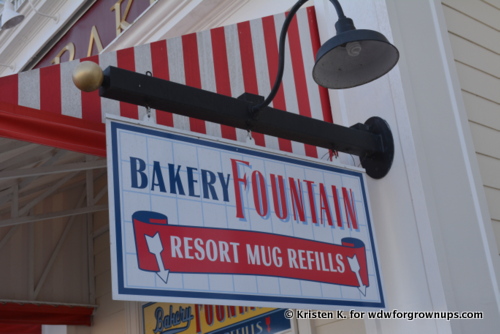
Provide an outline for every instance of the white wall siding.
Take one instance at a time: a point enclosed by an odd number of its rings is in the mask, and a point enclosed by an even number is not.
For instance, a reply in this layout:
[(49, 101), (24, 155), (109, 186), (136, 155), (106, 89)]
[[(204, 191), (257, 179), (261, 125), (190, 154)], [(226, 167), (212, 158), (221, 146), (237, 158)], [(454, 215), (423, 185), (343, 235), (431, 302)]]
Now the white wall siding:
[(466, 108), (474, 144), (497, 243), (500, 245), (500, 98), (500, 2), (496, 1), (476, 0), (444, 0), (442, 3), (449, 34), (462, 91), (464, 103)]

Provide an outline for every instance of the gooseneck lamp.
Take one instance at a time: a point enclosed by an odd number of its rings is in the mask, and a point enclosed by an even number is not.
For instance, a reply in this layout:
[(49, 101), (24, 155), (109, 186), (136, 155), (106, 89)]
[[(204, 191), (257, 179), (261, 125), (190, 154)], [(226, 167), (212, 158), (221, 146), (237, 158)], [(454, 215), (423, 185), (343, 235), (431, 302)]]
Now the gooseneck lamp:
[(360, 30), (355, 28), (352, 20), (345, 16), (337, 0), (330, 0), (335, 6), (339, 18), (335, 26), (338, 34), (321, 46), (316, 56), (316, 61), (313, 71), (313, 78), (318, 84), (327, 88), (336, 89), (341, 89), (359, 86), (372, 81), (382, 76), (390, 71), (396, 64), (399, 58), (399, 53), (396, 47), (391, 44), (384, 35), (378, 32), (370, 30)]
[[(399, 53), (396, 47), (391, 44), (383, 34), (370, 30), (356, 30), (352, 19), (346, 17), (338, 0), (330, 0), (339, 16), (335, 26), (337, 34), (321, 46), (316, 55), (316, 60), (313, 70), (313, 77), (317, 84), (330, 89), (342, 89), (356, 87), (375, 80), (390, 71), (396, 64), (399, 58)], [(287, 32), (290, 24), (297, 11), (307, 0), (299, 0), (291, 9), (284, 23), (280, 34), (279, 45), (279, 64), (275, 82), (269, 96), (260, 104), (252, 107), (252, 112), (258, 112), (262, 108), (269, 105), (277, 93), (281, 84), (283, 75), (285, 58), (285, 44)]]
[[(142, 74), (110, 66), (103, 72), (97, 64), (83, 61), (73, 72), (73, 81), (78, 88), (84, 91), (91, 91), (99, 88), (100, 96), (217, 123), (270, 135), (277, 137), (359, 156), (361, 164), (371, 178), (380, 179), (388, 173), (392, 165), (394, 154), (394, 144), (391, 130), (387, 122), (379, 117), (371, 117), (364, 124), (360, 123), (347, 127), (269, 107), (281, 84), (284, 70), (284, 55), (286, 35), (291, 21), (298, 10), (307, 0), (299, 0), (291, 9), (283, 25), (279, 41), (279, 64), (275, 82), (267, 98), (246, 93), (238, 98), (234, 98)], [(369, 30), (356, 30), (351, 19), (345, 17), (338, 0), (330, 0), (337, 12), (339, 18), (336, 24), (337, 35), (325, 43), (318, 51), (312, 75), (318, 84), (333, 89), (350, 88), (375, 80), (392, 69), (398, 61), (399, 54), (396, 48), (380, 33)]]

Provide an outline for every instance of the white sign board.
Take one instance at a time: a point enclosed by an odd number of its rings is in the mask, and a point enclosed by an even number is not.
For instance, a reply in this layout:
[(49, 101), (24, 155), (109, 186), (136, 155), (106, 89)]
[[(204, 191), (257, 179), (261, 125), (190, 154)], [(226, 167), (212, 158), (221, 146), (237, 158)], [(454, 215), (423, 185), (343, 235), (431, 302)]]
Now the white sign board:
[(332, 310), (341, 307), (385, 307), (363, 172), (339, 167), (329, 162), (306, 158), (230, 141), (210, 139), (206, 136), (188, 134), (164, 127), (147, 125), (123, 119), (107, 119), (109, 197), (113, 284), (113, 298), (122, 300), (197, 303), (319, 309)]

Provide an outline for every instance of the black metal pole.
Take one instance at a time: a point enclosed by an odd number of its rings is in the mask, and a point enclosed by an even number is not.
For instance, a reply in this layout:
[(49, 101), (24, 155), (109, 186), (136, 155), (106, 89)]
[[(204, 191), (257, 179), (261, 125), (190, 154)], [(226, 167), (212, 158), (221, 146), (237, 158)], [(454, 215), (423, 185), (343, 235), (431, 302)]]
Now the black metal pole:
[(113, 67), (108, 67), (104, 72), (104, 80), (100, 90), (100, 96), (134, 104), (153, 108), (203, 120), (257, 132), (359, 156), (369, 176), (376, 178), (380, 178), (386, 175), (392, 163), (393, 155), (393, 146), (392, 135), (386, 122), (379, 118), (372, 118), (364, 124), (357, 124), (350, 128), (268, 107), (264, 107), (260, 113), (251, 113), (251, 107), (264, 99), (260, 96), (245, 94), (238, 99), (191, 87), (158, 78)]

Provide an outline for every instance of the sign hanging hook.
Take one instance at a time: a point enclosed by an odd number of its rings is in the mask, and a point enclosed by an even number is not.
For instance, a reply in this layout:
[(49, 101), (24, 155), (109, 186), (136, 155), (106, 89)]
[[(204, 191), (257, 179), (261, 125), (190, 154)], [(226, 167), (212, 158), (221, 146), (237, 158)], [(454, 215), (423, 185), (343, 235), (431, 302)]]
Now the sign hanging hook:
[[(146, 111), (146, 115), (148, 120), (151, 120), (151, 106), (150, 108), (149, 104), (147, 104), (145, 105)], [(150, 71), (146, 71), (145, 75), (152, 77), (152, 72)]]
[(249, 129), (247, 130), (247, 134), (246, 143), (249, 144), (255, 144), (255, 143), (254, 139), (252, 135), (252, 131)]

